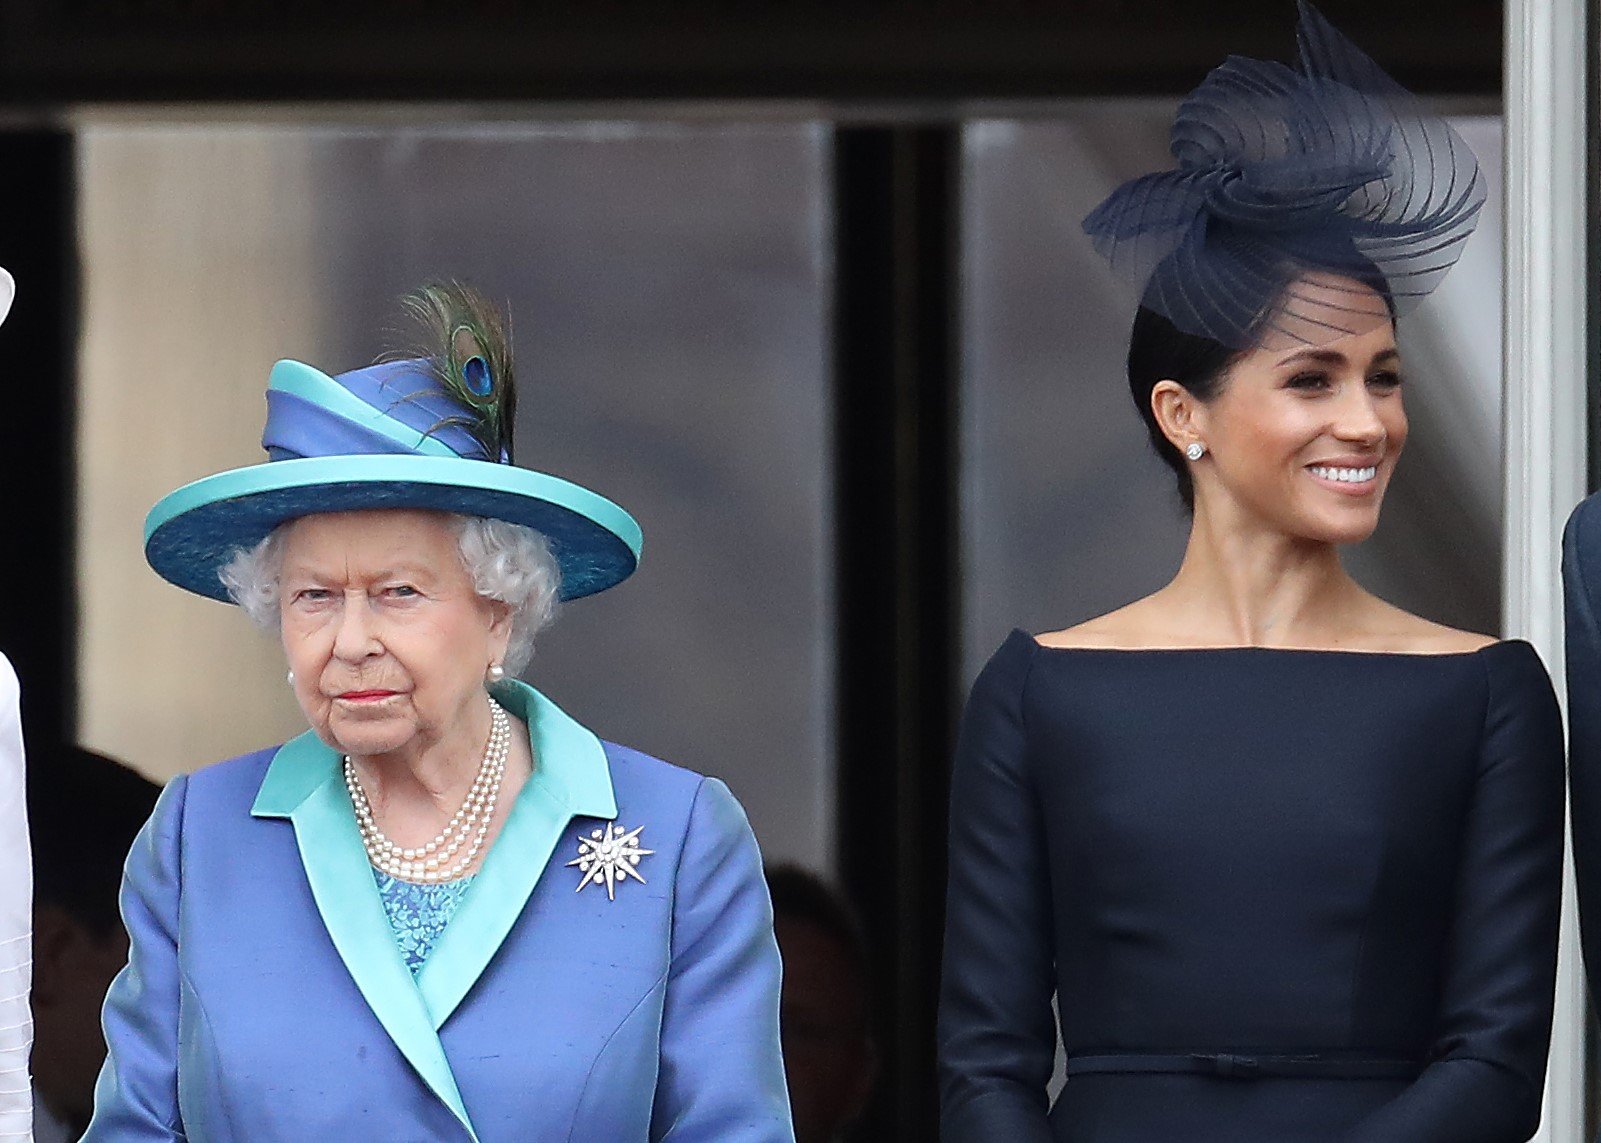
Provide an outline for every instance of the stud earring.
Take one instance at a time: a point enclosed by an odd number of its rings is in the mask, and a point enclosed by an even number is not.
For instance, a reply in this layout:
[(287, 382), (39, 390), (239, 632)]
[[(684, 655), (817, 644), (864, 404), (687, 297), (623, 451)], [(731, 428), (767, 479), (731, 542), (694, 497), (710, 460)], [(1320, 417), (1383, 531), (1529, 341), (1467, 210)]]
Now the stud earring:
[(1193, 441), (1185, 448), (1185, 454), (1188, 459), (1193, 462), (1199, 461), (1207, 452), (1207, 446), (1203, 443), (1199, 441)]
[(295, 682), (295, 675), (293, 670), (287, 671), (287, 677), (286, 677), (288, 685), (293, 686)]
[(499, 663), (490, 664), (487, 674), (490, 682), (498, 682), (503, 680), (505, 676), (505, 668)]

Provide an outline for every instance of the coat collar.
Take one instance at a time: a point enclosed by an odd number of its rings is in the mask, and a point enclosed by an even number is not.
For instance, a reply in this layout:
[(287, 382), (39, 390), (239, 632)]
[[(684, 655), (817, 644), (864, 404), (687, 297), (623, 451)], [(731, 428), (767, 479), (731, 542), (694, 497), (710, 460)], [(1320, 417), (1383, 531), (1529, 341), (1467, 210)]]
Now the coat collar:
[(269, 765), (251, 810), (253, 816), (291, 819), (314, 900), (340, 956), (381, 1025), (424, 1080), (476, 1139), (437, 1032), (483, 973), (523, 909), (572, 817), (616, 818), (617, 808), (605, 751), (598, 738), (538, 692), (520, 681), (508, 680), (492, 688), (498, 701), (527, 725), (534, 767), (460, 906), (415, 981), (400, 956), (363, 849), (336, 752), (309, 731), (281, 747)]
[(442, 1026), (486, 968), (523, 909), (569, 822), (577, 816), (614, 820), (618, 813), (605, 750), (597, 737), (528, 685), (510, 680), (494, 688), (495, 698), (528, 725), (534, 767), (457, 911), (430, 954), (416, 981), (426, 1002), (436, 1029)]

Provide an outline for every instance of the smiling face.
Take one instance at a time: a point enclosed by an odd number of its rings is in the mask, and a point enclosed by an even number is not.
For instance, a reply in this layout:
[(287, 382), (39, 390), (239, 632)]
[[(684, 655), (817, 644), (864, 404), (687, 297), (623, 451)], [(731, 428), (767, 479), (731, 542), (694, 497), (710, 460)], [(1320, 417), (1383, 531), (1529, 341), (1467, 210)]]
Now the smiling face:
[(488, 706), (483, 697), (486, 670), (504, 656), (511, 625), (506, 607), (477, 595), (460, 557), (455, 533), (444, 514), (407, 510), (380, 510), (313, 515), (286, 527), (279, 584), (279, 606), (283, 645), (294, 677), (295, 695), (312, 729), (335, 750), (358, 757), (411, 756), (442, 743), (461, 742), (464, 753), (480, 750), (488, 725)]
[[(1191, 466), (1199, 515), (1246, 520), (1300, 539), (1339, 544), (1367, 539), (1377, 525), (1382, 498), (1409, 431), (1402, 398), (1400, 364), (1393, 326), (1378, 294), (1368, 291), (1360, 302), (1374, 311), (1360, 332), (1310, 343), (1280, 337), (1239, 356), (1227, 371), (1221, 392), (1208, 402), (1197, 401), (1177, 386), (1164, 382), (1153, 396), (1166, 432), (1181, 451), (1190, 441), (1204, 441), (1209, 453)], [(1327, 284), (1329, 321), (1342, 320), (1352, 304), (1352, 284)], [(1299, 287), (1300, 311), (1308, 314), (1307, 296), (1317, 297), (1319, 282)]]

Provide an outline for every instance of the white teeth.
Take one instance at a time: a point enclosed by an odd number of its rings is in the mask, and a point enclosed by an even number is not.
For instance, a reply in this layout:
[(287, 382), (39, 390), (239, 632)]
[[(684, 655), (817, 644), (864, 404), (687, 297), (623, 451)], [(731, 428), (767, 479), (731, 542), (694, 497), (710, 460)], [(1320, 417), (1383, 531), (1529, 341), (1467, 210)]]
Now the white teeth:
[(1356, 468), (1329, 466), (1309, 466), (1309, 471), (1322, 478), (1344, 483), (1363, 483), (1376, 478), (1377, 466)]

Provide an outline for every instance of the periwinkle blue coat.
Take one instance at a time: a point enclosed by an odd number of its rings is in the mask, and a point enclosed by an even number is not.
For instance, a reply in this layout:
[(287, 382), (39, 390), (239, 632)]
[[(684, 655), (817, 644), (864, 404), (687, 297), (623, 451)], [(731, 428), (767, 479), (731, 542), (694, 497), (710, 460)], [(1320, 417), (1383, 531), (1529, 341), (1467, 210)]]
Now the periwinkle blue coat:
[[(189, 1140), (211, 1143), (300, 1143), (314, 1139), (502, 1143), (789, 1143), (793, 1140), (778, 1041), (779, 961), (757, 847), (741, 808), (722, 784), (600, 740), (524, 684), (507, 682), (495, 694), (528, 725), (536, 764), (460, 907), (415, 981), (398, 953), (356, 827), (336, 754), (311, 734), (171, 781), (130, 856), (123, 892), (131, 962), (110, 988), (104, 1016), (109, 1055), (99, 1083), (89, 1143)], [(643, 830), (639, 881), (578, 888), (577, 844), (608, 821)]]

